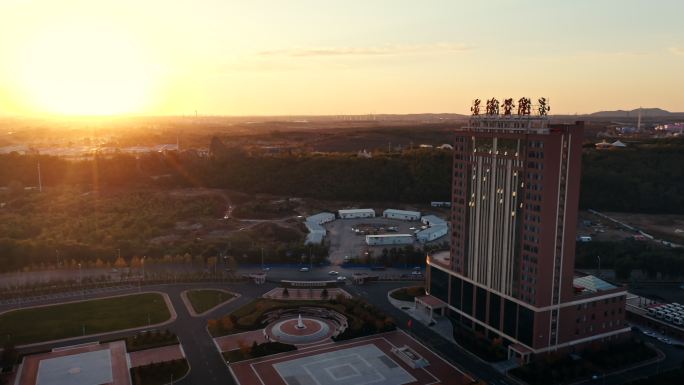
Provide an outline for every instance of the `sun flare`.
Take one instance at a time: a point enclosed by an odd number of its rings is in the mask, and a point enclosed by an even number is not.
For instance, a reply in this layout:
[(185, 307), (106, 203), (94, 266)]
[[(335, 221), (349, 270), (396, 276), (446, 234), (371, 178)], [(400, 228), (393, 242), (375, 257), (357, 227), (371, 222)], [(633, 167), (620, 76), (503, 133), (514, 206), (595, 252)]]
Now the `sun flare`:
[(43, 31), (25, 46), (25, 52), (20, 79), (20, 85), (26, 97), (35, 110), (58, 114), (73, 115), (103, 115), (139, 112), (150, 102), (154, 80), (154, 72), (143, 51), (132, 37), (115, 28), (90, 25), (80, 25), (54, 28)]

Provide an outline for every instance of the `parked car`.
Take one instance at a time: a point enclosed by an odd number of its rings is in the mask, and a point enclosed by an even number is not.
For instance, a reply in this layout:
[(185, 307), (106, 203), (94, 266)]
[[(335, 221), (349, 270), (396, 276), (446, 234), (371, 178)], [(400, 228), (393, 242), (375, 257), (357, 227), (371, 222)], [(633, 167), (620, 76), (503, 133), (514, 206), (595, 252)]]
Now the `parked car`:
[(342, 276), (338, 276), (340, 277), (337, 277), (337, 281), (346, 281), (346, 277)]
[(310, 269), (307, 267), (303, 267), (298, 271), (303, 272), (309, 272)]
[(337, 275), (340, 274), (336, 271), (329, 271), (329, 273), (327, 274), (331, 275), (335, 276), (333, 275)]

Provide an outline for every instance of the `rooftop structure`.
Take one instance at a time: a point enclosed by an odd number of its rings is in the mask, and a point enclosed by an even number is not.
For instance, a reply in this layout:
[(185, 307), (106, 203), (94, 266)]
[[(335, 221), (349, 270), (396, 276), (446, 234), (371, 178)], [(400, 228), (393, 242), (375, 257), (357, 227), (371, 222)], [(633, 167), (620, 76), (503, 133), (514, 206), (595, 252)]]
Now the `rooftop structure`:
[(366, 244), (370, 246), (389, 245), (406, 245), (413, 244), (414, 240), (413, 235), (409, 234), (383, 234), (379, 235), (366, 235)]
[(430, 226), (441, 225), (447, 225), (447, 222), (441, 218), (438, 217), (434, 215), (426, 215), (421, 217), (421, 222), (425, 224)]
[(335, 220), (335, 214), (327, 212), (322, 212), (305, 218), (307, 222), (315, 223), (320, 225), (325, 223), (330, 222)]
[(444, 224), (434, 225), (417, 233), (416, 232), (416, 237), (419, 242), (424, 243), (430, 242), (440, 238), (444, 236), (448, 233), (448, 227), (445, 222)]
[(366, 218), (370, 218), (375, 217), (375, 211), (372, 209), (344, 209), (338, 210), (338, 214), (341, 219)]
[(605, 281), (604, 281), (597, 277), (592, 275), (587, 276), (574, 278), (573, 282), (573, 286), (582, 290), (590, 292), (595, 293), (602, 291), (608, 291), (613, 290), (618, 287)]
[(418, 221), (421, 217), (421, 213), (416, 211), (412, 211), (393, 209), (386, 209), (383, 213), (383, 217), (388, 218), (394, 219), (409, 220), (413, 220)]
[(305, 244), (320, 244), (327, 233), (326, 229), (317, 223), (306, 221), (305, 224), (309, 232), (306, 237)]

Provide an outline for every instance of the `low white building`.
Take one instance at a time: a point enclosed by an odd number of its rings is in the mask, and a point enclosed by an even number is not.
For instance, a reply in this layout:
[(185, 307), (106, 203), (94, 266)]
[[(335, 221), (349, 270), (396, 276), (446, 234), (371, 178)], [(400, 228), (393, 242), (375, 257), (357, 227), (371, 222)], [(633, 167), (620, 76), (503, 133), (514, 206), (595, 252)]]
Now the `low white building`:
[(387, 218), (396, 219), (407, 220), (411, 221), (414, 220), (416, 221), (421, 219), (421, 213), (416, 211), (410, 211), (394, 209), (386, 209), (383, 213), (383, 217)]
[(417, 233), (416, 236), (417, 240), (422, 243), (426, 243), (432, 241), (433, 241), (446, 235), (448, 231), (448, 226), (446, 224), (434, 225), (428, 228)]
[(445, 225), (448, 223), (444, 220), (434, 215), (426, 215), (421, 217), (421, 222), (426, 225), (431, 226), (441, 225)]
[(432, 201), (431, 204), (432, 207), (451, 207), (451, 202), (443, 201)]
[(406, 245), (413, 244), (414, 239), (413, 235), (409, 234), (384, 234), (380, 235), (366, 235), (366, 244), (370, 246), (397, 245)]
[(319, 224), (312, 222), (306, 221), (305, 224), (309, 232), (306, 237), (305, 244), (321, 244), (327, 232), (326, 229)]
[(338, 210), (338, 214), (341, 219), (366, 218), (371, 218), (375, 217), (375, 211), (372, 209), (344, 209)]
[(307, 217), (306, 220), (308, 222), (315, 223), (320, 225), (321, 224), (327, 223), (335, 220), (335, 214), (327, 212), (323, 212)]

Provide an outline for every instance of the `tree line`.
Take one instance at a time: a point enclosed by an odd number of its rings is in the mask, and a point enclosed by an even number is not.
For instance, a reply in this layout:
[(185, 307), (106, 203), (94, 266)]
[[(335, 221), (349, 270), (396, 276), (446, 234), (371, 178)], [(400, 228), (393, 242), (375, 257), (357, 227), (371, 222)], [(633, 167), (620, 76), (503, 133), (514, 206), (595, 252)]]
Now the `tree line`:
[[(420, 203), (449, 200), (451, 188), (452, 152), (440, 150), (419, 150), (376, 154), (370, 159), (360, 158), (352, 154), (282, 154), (275, 156), (253, 156), (239, 150), (213, 144), (214, 149), (210, 157), (200, 157), (191, 151), (183, 153), (153, 153), (136, 156), (121, 154), (74, 161), (50, 156), (6, 154), (0, 156), (0, 186), (7, 186), (12, 194), (21, 191), (25, 186), (37, 186), (37, 164), (40, 163), (43, 186), (80, 185), (102, 188), (139, 186), (172, 187), (190, 187), (199, 186), (225, 188), (251, 193), (266, 193), (288, 196), (311, 197), (319, 199)], [(609, 211), (684, 214), (684, 140), (673, 139), (666, 142), (648, 142), (613, 151), (598, 151), (586, 147), (583, 158), (580, 207)]]

